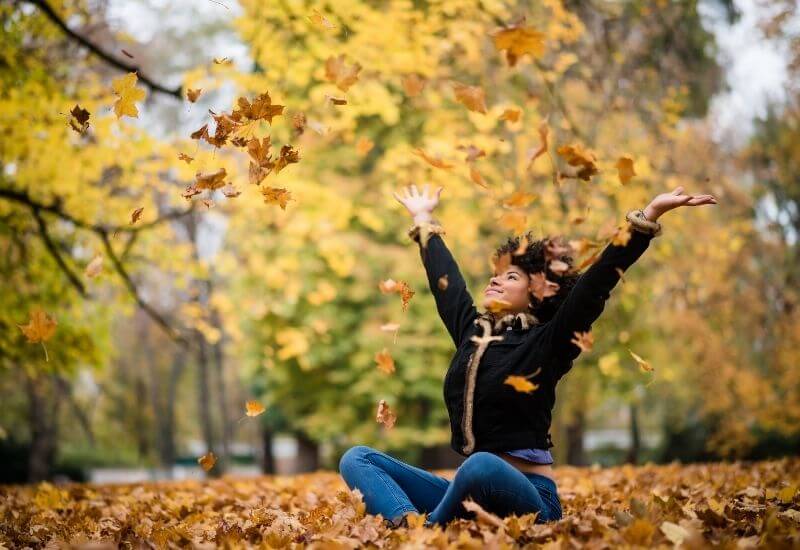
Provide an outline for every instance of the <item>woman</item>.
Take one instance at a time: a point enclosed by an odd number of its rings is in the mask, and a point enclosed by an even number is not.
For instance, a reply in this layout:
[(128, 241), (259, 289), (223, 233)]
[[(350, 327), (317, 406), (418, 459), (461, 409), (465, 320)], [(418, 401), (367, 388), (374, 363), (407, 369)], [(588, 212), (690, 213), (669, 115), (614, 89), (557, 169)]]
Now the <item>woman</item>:
[[(482, 304), (486, 312), (477, 311), (457, 265), (442, 239), (443, 227), (432, 218), (442, 187), (433, 195), (413, 185), (394, 197), (404, 205), (415, 221), (408, 234), (420, 244), (420, 253), (438, 311), (457, 349), (444, 380), (444, 397), (450, 418), (452, 448), (466, 457), (451, 481), (405, 463), (381, 451), (361, 445), (350, 448), (340, 459), (340, 473), (350, 489), (359, 488), (369, 513), (382, 515), (391, 527), (408, 525), (405, 515), (410, 512), (427, 514), (425, 525), (446, 525), (451, 519), (472, 517), (461, 502), (469, 498), (496, 515), (537, 513), (536, 523), (559, 520), (563, 514), (553, 474), (549, 431), (557, 381), (570, 370), (581, 349), (577, 344), (603, 310), (605, 302), (622, 274), (647, 248), (652, 238), (660, 234), (659, 216), (677, 207), (717, 203), (713, 195), (684, 195), (682, 186), (654, 198), (644, 210), (629, 211), (630, 237), (625, 245), (609, 244), (600, 256), (580, 277), (571, 272), (573, 260), (556, 240), (547, 239), (531, 242), (530, 232), (523, 241), (511, 239), (497, 250), (496, 258), (503, 256), (511, 262), (500, 263), (485, 289)], [(507, 381), (509, 376), (523, 377), (536, 387), (519, 391)]]

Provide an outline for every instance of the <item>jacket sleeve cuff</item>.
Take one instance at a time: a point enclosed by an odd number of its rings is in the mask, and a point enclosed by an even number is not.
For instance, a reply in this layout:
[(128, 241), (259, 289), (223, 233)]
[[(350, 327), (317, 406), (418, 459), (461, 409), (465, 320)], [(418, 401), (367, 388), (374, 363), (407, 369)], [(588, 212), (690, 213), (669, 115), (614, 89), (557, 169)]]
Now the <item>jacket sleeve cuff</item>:
[(431, 235), (436, 234), (442, 235), (446, 232), (437, 220), (431, 220), (431, 222), (424, 222), (416, 223), (409, 228), (408, 234), (411, 239), (421, 244), (422, 247), (425, 248)]

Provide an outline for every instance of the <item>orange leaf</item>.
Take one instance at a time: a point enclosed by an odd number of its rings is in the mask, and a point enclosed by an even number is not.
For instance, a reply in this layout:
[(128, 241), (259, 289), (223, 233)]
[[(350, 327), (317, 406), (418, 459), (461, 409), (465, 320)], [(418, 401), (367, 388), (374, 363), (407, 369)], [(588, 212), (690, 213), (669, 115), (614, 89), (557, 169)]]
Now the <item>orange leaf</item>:
[(615, 165), (618, 171), (618, 174), (620, 181), (623, 185), (629, 183), (633, 176), (637, 175), (634, 170), (633, 160), (628, 157), (620, 157)]
[(470, 86), (454, 81), (453, 86), (455, 94), (457, 100), (464, 105), (471, 111), (478, 112), (484, 114), (488, 113), (485, 101), (485, 91), (479, 86)]
[(360, 64), (356, 62), (352, 65), (348, 67), (345, 63), (345, 55), (342, 54), (337, 57), (332, 56), (327, 59), (325, 65), (325, 77), (328, 81), (332, 82), (341, 90), (345, 92), (358, 80), (358, 74), (362, 68)]
[(394, 361), (387, 349), (388, 348), (383, 348), (383, 350), (376, 353), (375, 358), (377, 365), (378, 369), (387, 374), (395, 373), (395, 366)]
[(521, 109), (505, 109), (499, 118), (499, 120), (502, 120), (510, 122), (515, 122), (519, 121), (521, 114)]
[(203, 456), (198, 459), (198, 463), (203, 469), (203, 470), (207, 472), (213, 468), (216, 463), (217, 459), (213, 452), (209, 451), (206, 455)]
[(202, 92), (202, 89), (187, 89), (187, 99), (192, 103), (196, 102)]
[(361, 156), (366, 156), (372, 149), (374, 147), (374, 143), (369, 139), (365, 137), (360, 137), (356, 144), (356, 149), (357, 153)]
[(530, 393), (536, 390), (539, 386), (531, 382), (524, 377), (513, 375), (509, 375), (504, 381), (504, 383), (512, 386), (516, 391), (524, 393)]
[(182, 160), (189, 164), (194, 160), (194, 158), (184, 153), (180, 152), (178, 155), (179, 160)]
[(259, 402), (254, 400), (246, 401), (246, 415), (252, 417), (257, 416), (265, 412), (265, 407)]
[(530, 27), (526, 27), (519, 25), (511, 25), (495, 30), (491, 34), (495, 48), (499, 51), (506, 50), (506, 57), (510, 66), (514, 66), (519, 57), (527, 54), (534, 58), (539, 58), (544, 54), (545, 48), (544, 40), (545, 34)]
[(291, 197), (291, 192), (284, 188), (275, 188), (266, 186), (260, 190), (264, 198), (264, 202), (268, 204), (278, 204), (284, 210), (289, 200), (296, 200)]
[(196, 172), (196, 178), (195, 187), (201, 190), (205, 189), (212, 190), (223, 187), (225, 184), (224, 180), (227, 174), (225, 168), (221, 168), (215, 172), (207, 173)]
[(29, 323), (26, 325), (17, 325), (26, 337), (29, 343), (35, 343), (44, 342), (50, 339), (54, 334), (57, 324), (55, 318), (50, 316), (40, 308), (33, 308), (29, 314)]
[(433, 166), (437, 168), (448, 170), (452, 169), (455, 166), (444, 161), (439, 157), (432, 157), (428, 155), (425, 151), (420, 148), (415, 148), (413, 154), (417, 155), (423, 159), (428, 163)]
[(313, 8), (312, 15), (306, 17), (313, 23), (318, 26), (323, 27), (329, 29), (333, 29), (337, 27), (332, 23), (317, 10)]
[(420, 94), (426, 83), (425, 79), (421, 78), (416, 74), (411, 74), (403, 77), (402, 84), (405, 94), (409, 97), (414, 97)]

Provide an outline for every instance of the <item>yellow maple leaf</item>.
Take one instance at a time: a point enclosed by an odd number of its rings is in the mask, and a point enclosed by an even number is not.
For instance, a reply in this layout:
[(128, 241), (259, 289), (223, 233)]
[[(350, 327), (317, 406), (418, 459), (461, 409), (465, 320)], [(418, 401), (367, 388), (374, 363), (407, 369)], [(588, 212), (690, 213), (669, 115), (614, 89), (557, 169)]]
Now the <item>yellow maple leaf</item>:
[[(508, 375), (504, 381), (504, 384), (507, 384), (513, 387), (516, 391), (524, 393), (530, 393), (536, 390), (539, 386), (529, 381), (527, 377), (515, 375)], [(541, 371), (538, 368), (537, 371), (530, 375), (531, 377), (536, 375)]]
[(284, 188), (277, 188), (266, 186), (260, 190), (264, 198), (264, 202), (268, 204), (278, 204), (284, 211), (289, 200), (296, 200), (291, 197), (291, 192)]
[(629, 183), (633, 176), (637, 175), (634, 170), (633, 160), (628, 157), (620, 157), (614, 166), (617, 168), (620, 181), (623, 185)]
[(57, 323), (54, 317), (50, 316), (40, 308), (36, 307), (29, 312), (29, 323), (26, 325), (17, 325), (21, 330), (27, 339), (29, 343), (41, 343), (45, 353), (45, 359), (49, 361), (47, 350), (44, 343), (52, 337), (55, 332)]
[(654, 370), (652, 366), (645, 360), (629, 349), (628, 350), (631, 355), (637, 362), (641, 369), (646, 372), (650, 372)]
[(143, 100), (146, 96), (146, 91), (135, 87), (138, 79), (136, 72), (133, 72), (117, 78), (112, 81), (112, 88), (115, 94), (119, 96), (114, 105), (114, 111), (118, 119), (126, 115), (134, 118), (138, 118), (138, 110), (135, 102)]
[(495, 48), (499, 51), (506, 50), (506, 57), (510, 66), (514, 66), (521, 55), (529, 54), (534, 58), (540, 58), (545, 52), (544, 34), (530, 27), (526, 27), (519, 25), (513, 25), (502, 28), (496, 30), (491, 34)]
[(265, 412), (265, 407), (259, 402), (254, 400), (246, 401), (246, 415), (252, 417), (257, 416)]

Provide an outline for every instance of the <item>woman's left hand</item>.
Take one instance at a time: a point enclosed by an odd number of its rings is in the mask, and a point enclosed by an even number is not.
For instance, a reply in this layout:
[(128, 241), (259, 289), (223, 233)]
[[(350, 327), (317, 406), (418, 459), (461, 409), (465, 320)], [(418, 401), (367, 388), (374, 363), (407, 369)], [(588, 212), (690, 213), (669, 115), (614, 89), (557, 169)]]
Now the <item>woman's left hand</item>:
[(683, 186), (679, 186), (670, 193), (663, 193), (656, 196), (644, 210), (645, 217), (649, 220), (654, 221), (659, 217), (668, 211), (683, 206), (697, 206), (705, 204), (717, 204), (716, 198), (709, 194), (697, 195), (693, 195), (683, 194)]

